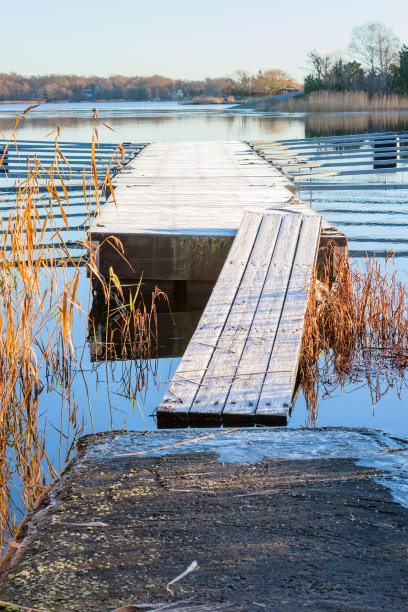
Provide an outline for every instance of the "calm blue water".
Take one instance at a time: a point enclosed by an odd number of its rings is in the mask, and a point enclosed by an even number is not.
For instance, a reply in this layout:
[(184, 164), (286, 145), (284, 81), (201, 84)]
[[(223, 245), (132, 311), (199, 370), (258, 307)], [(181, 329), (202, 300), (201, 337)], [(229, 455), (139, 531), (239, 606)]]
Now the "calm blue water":
[[(408, 129), (408, 114), (380, 114), (373, 116), (362, 113), (347, 115), (294, 116), (252, 113), (241, 114), (224, 106), (181, 106), (176, 103), (107, 103), (98, 105), (100, 118), (116, 131), (111, 132), (103, 126), (98, 127), (101, 142), (128, 142), (139, 143), (161, 140), (241, 139), (245, 140), (291, 138), (304, 138), (310, 136)], [(401, 278), (405, 279), (408, 272), (408, 191), (315, 191), (302, 193), (301, 197), (348, 236), (350, 249), (358, 261), (367, 252), (381, 255), (394, 248)], [(148, 376), (148, 388), (136, 393), (136, 402), (125, 386), (123, 363), (116, 363), (114, 367), (91, 364), (88, 347), (86, 343), (81, 368), (74, 380), (73, 393), (80, 406), (78, 421), (83, 417), (84, 433), (109, 429), (151, 429), (157, 427), (152, 416), (178, 363), (179, 359), (162, 359), (153, 365), (156, 373)], [(368, 391), (364, 387), (357, 390), (349, 388), (321, 402), (317, 425), (335, 425), (377, 427), (399, 436), (408, 437), (408, 411), (406, 390), (399, 399), (396, 391), (390, 391), (374, 408)], [(19, 130), (19, 139), (42, 139), (59, 124), (62, 129), (62, 140), (84, 142), (89, 141), (92, 128), (92, 104), (46, 104), (32, 111)], [(57, 463), (60, 450), (60, 437), (58, 430), (69, 431), (68, 416), (55, 408), (55, 393), (43, 393), (41, 400), (41, 420), (47, 427), (47, 443), (51, 454)], [(16, 105), (0, 105), (0, 129), (8, 134), (13, 129), (15, 114), (24, 106)], [(305, 425), (307, 421), (304, 399), (299, 397), (289, 426)], [(77, 320), (75, 344), (80, 348), (84, 346), (86, 319), (84, 315)], [(83, 303), (87, 303), (89, 280), (83, 277), (80, 288)], [(361, 176), (358, 181), (384, 182), (384, 174)], [(405, 182), (406, 174), (388, 175), (388, 181)], [(83, 236), (85, 229), (77, 226), (76, 235)], [(64, 448), (70, 443), (64, 442), (61, 453), (63, 463)], [(133, 373), (129, 379), (135, 383), (136, 379)]]

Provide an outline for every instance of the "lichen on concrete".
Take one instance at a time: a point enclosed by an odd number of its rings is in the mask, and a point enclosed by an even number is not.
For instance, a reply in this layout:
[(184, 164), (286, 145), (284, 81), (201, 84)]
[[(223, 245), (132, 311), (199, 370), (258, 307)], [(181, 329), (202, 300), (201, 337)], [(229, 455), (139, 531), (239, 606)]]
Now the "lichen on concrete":
[[(303, 608), (324, 610), (371, 609), (404, 609), (407, 599), (408, 510), (392, 500), (390, 492), (376, 481), (382, 476), (378, 469), (357, 465), (351, 457), (304, 459), (267, 458), (246, 463), (220, 461), (217, 452), (201, 449), (199, 442), (188, 448), (175, 447), (169, 452), (124, 456), (122, 445), (113, 443), (122, 434), (104, 434), (84, 439), (76, 458), (23, 524), (16, 539), (23, 546), (8, 551), (1, 566), (0, 600), (46, 610), (66, 612), (88, 611), (109, 612), (121, 605), (179, 600), (193, 598), (195, 603), (212, 605), (227, 604), (231, 610), (255, 610), (254, 602), (269, 609), (290, 610)], [(166, 589), (167, 583), (184, 571), (194, 559), (199, 567), (173, 586), (174, 597)]]

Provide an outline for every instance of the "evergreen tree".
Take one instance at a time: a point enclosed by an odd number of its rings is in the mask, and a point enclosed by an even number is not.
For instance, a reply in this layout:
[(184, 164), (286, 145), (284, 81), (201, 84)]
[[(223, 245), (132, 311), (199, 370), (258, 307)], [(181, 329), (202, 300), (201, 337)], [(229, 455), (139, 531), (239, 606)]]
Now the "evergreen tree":
[(404, 95), (408, 95), (408, 47), (405, 45), (403, 45), (400, 51), (399, 56), (399, 65), (394, 63), (391, 67), (391, 85), (393, 89), (399, 93)]

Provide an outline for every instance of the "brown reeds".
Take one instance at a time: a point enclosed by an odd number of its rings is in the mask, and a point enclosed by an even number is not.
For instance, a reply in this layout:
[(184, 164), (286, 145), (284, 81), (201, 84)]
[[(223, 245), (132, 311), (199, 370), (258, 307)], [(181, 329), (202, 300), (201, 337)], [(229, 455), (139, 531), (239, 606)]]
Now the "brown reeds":
[(408, 97), (395, 94), (375, 94), (370, 96), (365, 92), (360, 91), (354, 92), (341, 92), (319, 91), (300, 98), (291, 98), (276, 105), (274, 109), (286, 112), (366, 112), (399, 111), (408, 110)]
[(373, 405), (392, 387), (398, 391), (406, 384), (405, 374), (408, 363), (408, 288), (397, 276), (393, 254), (389, 254), (384, 263), (373, 258), (367, 258), (362, 267), (356, 264), (350, 265), (346, 258), (340, 258), (337, 277), (333, 285), (328, 271), (317, 276), (316, 271), (311, 282), (310, 295), (306, 317), (300, 367), (300, 372), (311, 426), (316, 423), (318, 411), (319, 397), (331, 395), (336, 388), (343, 388), (347, 384), (367, 385)]
[(140, 291), (141, 281), (134, 288), (123, 285), (111, 267), (108, 279), (97, 277), (99, 300), (102, 295), (103, 305), (97, 304), (96, 313), (91, 310), (88, 320), (89, 339), (92, 344), (91, 352), (96, 360), (107, 360), (111, 361), (129, 359), (143, 360), (152, 356), (158, 341), (158, 330), (156, 305), (159, 300), (164, 300), (170, 309), (167, 295), (157, 287), (153, 291), (149, 301), (151, 306), (146, 306), (143, 296)]
[[(0, 551), (12, 537), (16, 526), (16, 512), (23, 513), (30, 509), (49, 481), (54, 478), (60, 466), (54, 466), (47, 453), (45, 433), (39, 425), (40, 396), (51, 386), (61, 398), (61, 415), (66, 413), (71, 435), (61, 430), (60, 434), (67, 442), (66, 452), (60, 455), (62, 465), (84, 427), (77, 419), (78, 403), (72, 395), (72, 378), (82, 356), (74, 343), (73, 327), (75, 315), (87, 314), (89, 305), (80, 303), (77, 293), (80, 277), (90, 276), (89, 295), (91, 291), (91, 283), (100, 282), (108, 302), (112, 299), (111, 292), (114, 285), (116, 306), (111, 315), (120, 319), (119, 329), (130, 358), (148, 356), (155, 320), (154, 296), (150, 311), (141, 310), (135, 296), (126, 301), (113, 271), (108, 281), (100, 277), (96, 265), (96, 252), (84, 240), (81, 256), (72, 258), (56, 220), (55, 210), (62, 215), (64, 229), (69, 230), (69, 201), (68, 186), (71, 175), (70, 164), (58, 145), (59, 127), (55, 133), (55, 155), (50, 167), (45, 167), (38, 158), (28, 163), (27, 178), (18, 185), (14, 208), (8, 218), (0, 218), (0, 518)], [(124, 160), (123, 149), (119, 146), (115, 152), (105, 176), (98, 176), (96, 158), (98, 143), (97, 114), (95, 110), (90, 172), (83, 174), (83, 193), (90, 221), (92, 208), (98, 213), (103, 192), (108, 188), (113, 192), (109, 173), (113, 167), (121, 168)], [(14, 131), (11, 139), (4, 141), (1, 166), (11, 142), (15, 140)], [(15, 130), (21, 120), (21, 116), (16, 119)], [(134, 335), (130, 343), (130, 329)]]

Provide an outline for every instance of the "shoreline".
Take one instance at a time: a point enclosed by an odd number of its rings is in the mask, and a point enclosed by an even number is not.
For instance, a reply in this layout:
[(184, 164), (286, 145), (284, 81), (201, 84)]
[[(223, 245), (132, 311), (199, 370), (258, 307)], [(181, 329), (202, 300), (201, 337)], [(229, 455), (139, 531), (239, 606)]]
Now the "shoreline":
[(176, 100), (162, 100), (158, 101), (150, 100), (139, 100), (117, 99), (113, 100), (105, 99), (93, 99), (91, 100), (79, 100), (75, 101), (59, 100), (48, 101), (42, 100), (41, 101), (35, 100), (28, 101), (24, 100), (14, 100), (0, 101), (0, 105), (18, 104), (31, 105), (36, 104), (40, 105), (47, 104), (68, 104), (115, 103), (137, 103), (144, 104), (167, 103), (176, 103), (181, 106), (186, 105), (196, 105), (205, 104), (217, 106), (228, 104), (235, 104), (240, 107), (241, 103), (230, 103), (222, 101), (220, 102), (196, 101), (198, 102), (190, 101), (180, 102)]

